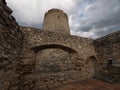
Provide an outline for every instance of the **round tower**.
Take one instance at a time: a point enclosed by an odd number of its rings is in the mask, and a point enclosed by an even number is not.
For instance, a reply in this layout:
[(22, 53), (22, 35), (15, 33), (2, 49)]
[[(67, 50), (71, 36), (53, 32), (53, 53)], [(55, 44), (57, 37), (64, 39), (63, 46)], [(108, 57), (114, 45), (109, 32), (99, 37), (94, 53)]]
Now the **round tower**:
[(68, 18), (67, 14), (62, 11), (63, 10), (57, 9), (53, 9), (49, 10), (49, 11), (45, 13), (43, 27), (44, 30), (54, 32), (65, 34), (70, 34), (70, 30), (68, 22)]

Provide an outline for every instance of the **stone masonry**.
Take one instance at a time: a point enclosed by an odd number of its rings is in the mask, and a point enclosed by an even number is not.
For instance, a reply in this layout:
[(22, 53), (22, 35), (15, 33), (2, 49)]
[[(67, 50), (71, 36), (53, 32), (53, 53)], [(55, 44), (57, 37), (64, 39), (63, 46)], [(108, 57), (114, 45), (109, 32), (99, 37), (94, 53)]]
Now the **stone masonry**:
[[(24, 86), (24, 87), (29, 88), (33, 88), (31, 87), (30, 87), (33, 81), (34, 81), (35, 87), (35, 89), (43, 90), (44, 89), (56, 87), (62, 85), (79, 80), (84, 80), (82, 79), (88, 78), (94, 75), (94, 67), (93, 69), (91, 65), (88, 64), (93, 64), (90, 59), (90, 58), (96, 62), (94, 49), (93, 44), (93, 40), (90, 39), (73, 36), (67, 34), (63, 34), (46, 31), (44, 31), (37, 29), (25, 27), (20, 27), (21, 30), (25, 36), (24, 38), (25, 40), (23, 44), (22, 65), (24, 69), (24, 72), (28, 72), (22, 77), (24, 78), (24, 82), (28, 84), (28, 86), (27, 87), (25, 83)], [(90, 61), (91, 62), (88, 62), (88, 58)]]
[(101, 68), (96, 76), (99, 78), (102, 78), (103, 79), (111, 82), (120, 81), (120, 31), (113, 33), (103, 37), (99, 39), (94, 40), (94, 45), (97, 58), (99, 61), (101, 65), (100, 68)]
[(68, 17), (66, 13), (63, 13), (65, 12), (59, 9), (53, 9), (49, 10), (49, 11), (45, 13), (43, 27), (44, 31), (47, 31), (45, 30), (49, 31), (61, 33), (66, 34), (70, 34), (70, 30), (68, 22)]
[(23, 38), (22, 32), (19, 29), (19, 27), (15, 20), (13, 16), (11, 16), (12, 10), (8, 7), (7, 6), (5, 1), (4, 0), (0, 0), (0, 90), (18, 90), (19, 82), (18, 77), (19, 79), (19, 72), (16, 70), (19, 69), (19, 64), (21, 59), (20, 58), (21, 51)]
[[(120, 33), (119, 31), (96, 40), (70, 35), (70, 31), (69, 27), (67, 14), (62, 11), (63, 10), (57, 9), (52, 9), (48, 11), (45, 15), (44, 20), (43, 29), (39, 29), (31, 27), (27, 27), (19, 26), (16, 22), (13, 16), (11, 15), (12, 11), (7, 5), (5, 1), (6, 0), (0, 0), (0, 90), (54, 90), (54, 88), (70, 83), (75, 82), (89, 78), (95, 77), (104, 79), (106, 78), (102, 76), (108, 76), (108, 74), (110, 74), (108, 78), (107, 79), (115, 81), (120, 81), (120, 75), (119, 71), (120, 69), (119, 65), (120, 59), (119, 53), (120, 55)], [(110, 65), (110, 62), (114, 63), (114, 65)]]
[(120, 63), (120, 31), (116, 32), (112, 34), (110, 34), (101, 38), (94, 41), (95, 45), (95, 47), (96, 53), (100, 61), (100, 62), (105, 63), (106, 63), (110, 60), (114, 61), (113, 62), (113, 63), (118, 62)]

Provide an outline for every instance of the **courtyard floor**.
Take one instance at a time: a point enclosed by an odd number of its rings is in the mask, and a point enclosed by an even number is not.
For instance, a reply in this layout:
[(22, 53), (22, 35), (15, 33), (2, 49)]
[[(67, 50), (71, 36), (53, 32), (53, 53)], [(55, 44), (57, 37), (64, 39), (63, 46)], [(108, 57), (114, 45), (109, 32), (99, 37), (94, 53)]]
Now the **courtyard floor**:
[(89, 79), (85, 80), (78, 82), (70, 84), (57, 88), (56, 90), (120, 90), (120, 83), (115, 83), (113, 84), (109, 83), (96, 79)]

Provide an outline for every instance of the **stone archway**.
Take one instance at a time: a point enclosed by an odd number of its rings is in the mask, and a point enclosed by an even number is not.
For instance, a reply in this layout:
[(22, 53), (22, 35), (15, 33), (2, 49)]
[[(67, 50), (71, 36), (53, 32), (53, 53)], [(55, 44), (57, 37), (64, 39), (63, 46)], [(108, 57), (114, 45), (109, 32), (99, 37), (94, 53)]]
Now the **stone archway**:
[(32, 50), (34, 50), (36, 54), (36, 63), (35, 68), (37, 72), (44, 73), (53, 73), (58, 72), (71, 70), (75, 67), (74, 62), (75, 61), (77, 61), (74, 59), (77, 59), (77, 52), (74, 50), (68, 47), (67, 47), (60, 45), (42, 45), (44, 46), (40, 46), (32, 48)]

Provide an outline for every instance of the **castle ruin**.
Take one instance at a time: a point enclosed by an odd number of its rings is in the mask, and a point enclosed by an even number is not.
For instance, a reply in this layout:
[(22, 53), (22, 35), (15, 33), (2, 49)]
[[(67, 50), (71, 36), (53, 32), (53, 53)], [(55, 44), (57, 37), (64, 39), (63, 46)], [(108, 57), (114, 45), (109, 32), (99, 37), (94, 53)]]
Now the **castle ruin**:
[[(70, 29), (69, 27), (67, 14), (63, 11), (59, 9), (52, 9), (50, 10), (46, 13), (44, 18), (43, 29), (35, 29), (37, 28), (19, 26), (16, 22), (13, 16), (11, 16), (12, 11), (6, 4), (5, 0), (0, 0), (0, 12), (1, 16), (0, 21), (0, 89), (3, 90), (49, 90), (69, 83), (78, 81), (94, 77), (105, 80), (106, 81), (114, 83), (115, 82), (119, 82), (120, 80), (120, 66), (119, 68), (120, 60), (120, 31), (114, 33), (95, 40), (90, 39), (76, 36), (70, 35)], [(108, 62), (111, 62), (112, 60), (112, 65)]]

